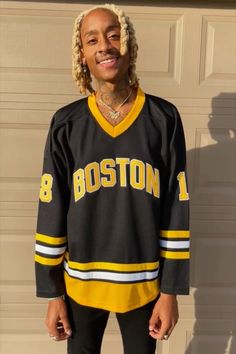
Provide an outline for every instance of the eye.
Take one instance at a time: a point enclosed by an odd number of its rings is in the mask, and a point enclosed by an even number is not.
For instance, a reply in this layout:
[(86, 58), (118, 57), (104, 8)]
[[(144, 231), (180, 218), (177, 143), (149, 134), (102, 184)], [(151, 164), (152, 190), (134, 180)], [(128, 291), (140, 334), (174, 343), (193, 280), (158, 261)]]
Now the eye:
[(88, 40), (87, 43), (87, 44), (92, 45), (96, 44), (97, 42), (98, 41), (94, 38), (92, 38)]
[(108, 37), (113, 40), (119, 40), (120, 39), (120, 35), (121, 34), (113, 33), (108, 36)]

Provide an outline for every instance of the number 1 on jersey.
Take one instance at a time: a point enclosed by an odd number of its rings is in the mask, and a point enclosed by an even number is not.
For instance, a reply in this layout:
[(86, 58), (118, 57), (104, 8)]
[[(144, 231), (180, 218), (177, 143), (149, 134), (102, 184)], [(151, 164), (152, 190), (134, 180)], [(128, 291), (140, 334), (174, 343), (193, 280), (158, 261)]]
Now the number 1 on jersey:
[(180, 192), (179, 195), (179, 200), (182, 201), (189, 200), (189, 195), (187, 191), (187, 186), (185, 172), (183, 171), (177, 175), (177, 179), (179, 183), (179, 188)]

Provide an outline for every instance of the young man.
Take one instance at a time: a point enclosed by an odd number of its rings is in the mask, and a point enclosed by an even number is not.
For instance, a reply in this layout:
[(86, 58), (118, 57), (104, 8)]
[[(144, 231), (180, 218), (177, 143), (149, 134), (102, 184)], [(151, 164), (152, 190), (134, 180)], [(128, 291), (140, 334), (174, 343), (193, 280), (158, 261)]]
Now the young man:
[[(81, 14), (76, 20), (73, 40), (73, 71), (75, 80), (83, 94), (90, 90), (89, 96), (66, 106), (57, 111), (52, 120), (45, 150), (44, 166), (41, 184), (39, 210), (36, 240), (36, 268), (37, 296), (49, 298), (46, 322), (49, 334), (55, 340), (68, 339), (68, 354), (96, 354), (100, 353), (101, 342), (110, 311), (115, 312), (121, 331), (125, 354), (154, 354), (157, 340), (168, 339), (178, 319), (177, 294), (188, 294), (189, 233), (188, 228), (188, 196), (185, 173), (185, 144), (181, 120), (175, 107), (165, 100), (146, 94), (140, 89), (135, 70), (137, 47), (133, 25), (122, 11), (113, 5), (104, 5), (89, 10)], [(92, 89), (92, 76), (95, 80), (96, 90)]]

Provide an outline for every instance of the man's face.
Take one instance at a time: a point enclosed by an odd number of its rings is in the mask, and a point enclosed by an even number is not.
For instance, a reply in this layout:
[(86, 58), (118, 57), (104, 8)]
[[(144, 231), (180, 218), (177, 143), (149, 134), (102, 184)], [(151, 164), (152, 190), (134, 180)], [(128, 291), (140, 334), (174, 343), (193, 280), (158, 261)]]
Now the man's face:
[(129, 54), (127, 53), (123, 56), (120, 55), (120, 25), (117, 16), (109, 10), (97, 9), (90, 12), (83, 20), (81, 28), (82, 56), (90, 71), (97, 81), (102, 81), (116, 83), (123, 79), (128, 78), (129, 58)]

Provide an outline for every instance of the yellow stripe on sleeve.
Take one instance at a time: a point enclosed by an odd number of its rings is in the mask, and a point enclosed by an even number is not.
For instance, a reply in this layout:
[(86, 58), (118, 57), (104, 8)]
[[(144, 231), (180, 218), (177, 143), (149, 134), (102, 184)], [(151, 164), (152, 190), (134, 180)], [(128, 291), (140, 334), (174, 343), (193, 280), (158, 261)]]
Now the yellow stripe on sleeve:
[(160, 255), (162, 257), (168, 259), (189, 259), (190, 257), (190, 252), (177, 252), (167, 251), (161, 250)]
[(35, 257), (35, 262), (39, 263), (43, 265), (54, 266), (58, 265), (62, 263), (64, 258), (64, 255), (58, 258), (48, 258), (40, 256), (36, 254)]
[(36, 241), (41, 241), (48, 244), (55, 245), (59, 245), (63, 244), (67, 242), (67, 237), (55, 237), (44, 235), (45, 234), (36, 233)]
[(160, 235), (161, 237), (170, 238), (189, 238), (190, 236), (190, 232), (187, 230), (160, 230)]

